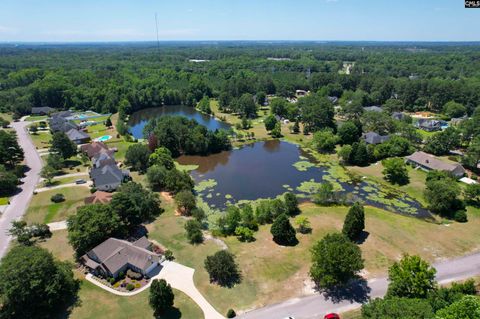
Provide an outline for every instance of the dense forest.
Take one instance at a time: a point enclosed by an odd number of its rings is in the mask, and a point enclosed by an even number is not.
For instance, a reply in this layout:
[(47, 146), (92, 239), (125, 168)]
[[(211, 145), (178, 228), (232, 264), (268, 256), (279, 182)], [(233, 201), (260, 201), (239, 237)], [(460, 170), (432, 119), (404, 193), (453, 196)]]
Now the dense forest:
[[(285, 97), (293, 96), (296, 89), (309, 90), (340, 98), (340, 103), (349, 100), (362, 106), (392, 104), (398, 109), (440, 111), (447, 102), (454, 101), (465, 106), (470, 115), (480, 100), (480, 46), (473, 44), (397, 43), (390, 44), (374, 43), (288, 43), (222, 42), (218, 43), (165, 43), (157, 47), (154, 43), (79, 45), (0, 45), (0, 112), (13, 111), (17, 116), (30, 113), (31, 107), (46, 106), (62, 109), (70, 108), (84, 110), (90, 109), (100, 112), (120, 112), (121, 116), (140, 109), (167, 104), (180, 104), (193, 105), (206, 96), (219, 98), (233, 105), (244, 94), (274, 94)], [(344, 62), (353, 63), (353, 67), (346, 73)]]

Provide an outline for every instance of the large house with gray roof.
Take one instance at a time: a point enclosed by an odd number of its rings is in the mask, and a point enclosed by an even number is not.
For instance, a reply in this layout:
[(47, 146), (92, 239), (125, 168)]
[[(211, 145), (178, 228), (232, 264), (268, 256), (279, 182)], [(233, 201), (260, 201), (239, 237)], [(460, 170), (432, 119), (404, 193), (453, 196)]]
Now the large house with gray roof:
[(96, 189), (102, 191), (108, 191), (110, 192), (116, 190), (120, 186), (122, 182), (126, 181), (129, 177), (129, 170), (122, 170), (114, 163), (109, 163), (102, 166), (96, 167), (94, 166), (90, 171), (90, 176), (93, 182)]
[(129, 269), (147, 277), (163, 261), (163, 257), (151, 251), (151, 244), (145, 236), (134, 242), (130, 242), (114, 238), (110, 238), (105, 241), (86, 253), (80, 259), (83, 265), (96, 275), (101, 275), (107, 277), (117, 278), (120, 273), (125, 273)]
[(435, 170), (444, 171), (449, 173), (453, 175), (458, 178), (464, 176), (466, 172), (464, 168), (461, 164), (457, 163), (451, 163), (443, 161), (432, 155), (421, 151), (418, 151), (406, 157), (406, 161), (411, 164), (415, 166), (419, 167), (426, 171)]
[(66, 132), (67, 137), (73, 142), (78, 145), (88, 143), (90, 140), (90, 136), (86, 133), (77, 129), (70, 129), (70, 130)]
[(367, 144), (375, 145), (383, 143), (389, 140), (391, 136), (387, 135), (383, 135), (383, 136), (377, 133), (373, 132), (368, 132), (364, 134), (363, 133), (363, 138)]

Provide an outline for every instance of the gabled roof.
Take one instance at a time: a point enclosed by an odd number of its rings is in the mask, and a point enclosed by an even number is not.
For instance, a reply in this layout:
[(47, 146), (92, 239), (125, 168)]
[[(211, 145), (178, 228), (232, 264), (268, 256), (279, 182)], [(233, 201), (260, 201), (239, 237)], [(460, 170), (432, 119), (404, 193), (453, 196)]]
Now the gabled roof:
[(55, 132), (59, 131), (66, 132), (67, 132), (72, 129), (78, 129), (78, 126), (74, 123), (65, 119), (65, 118), (57, 116), (58, 117), (53, 117), (49, 119), (49, 125), (51, 130)]
[(368, 132), (363, 135), (363, 137), (364, 139), (367, 144), (379, 144), (383, 143), (389, 139), (391, 137), (388, 135), (382, 136), (377, 133), (373, 132)]
[(84, 145), (81, 146), (81, 151), (86, 153), (89, 158), (91, 158), (102, 152), (106, 152), (111, 154), (110, 155), (114, 153), (114, 151), (109, 149), (104, 142), (95, 141), (88, 144)]
[(118, 183), (120, 183), (124, 180), (125, 173), (114, 164), (110, 164), (100, 167), (94, 167), (90, 172), (91, 177), (96, 187), (103, 185)]
[(51, 112), (55, 111), (55, 109), (50, 107), (32, 107), (31, 113), (34, 114), (47, 114)]
[(71, 141), (78, 141), (86, 139), (90, 139), (90, 136), (84, 132), (76, 129), (70, 129), (70, 130), (66, 132), (66, 134)]
[(415, 163), (432, 170), (437, 170), (444, 171), (461, 174), (461, 173), (465, 173), (465, 170), (461, 164), (457, 163), (450, 163), (443, 161), (432, 155), (421, 151), (417, 151), (411, 155), (406, 157), (407, 160)]
[(103, 151), (98, 153), (92, 158), (92, 160), (93, 166), (97, 168), (102, 167), (106, 165), (116, 165), (116, 161), (115, 160), (113, 150), (112, 152), (108, 151)]
[(97, 260), (91, 265), (99, 264), (114, 274), (125, 267), (126, 265), (130, 265), (145, 271), (155, 263), (160, 262), (160, 256), (148, 250), (126, 241), (114, 238), (109, 238), (82, 257), (82, 258), (87, 264), (90, 257), (96, 256)]

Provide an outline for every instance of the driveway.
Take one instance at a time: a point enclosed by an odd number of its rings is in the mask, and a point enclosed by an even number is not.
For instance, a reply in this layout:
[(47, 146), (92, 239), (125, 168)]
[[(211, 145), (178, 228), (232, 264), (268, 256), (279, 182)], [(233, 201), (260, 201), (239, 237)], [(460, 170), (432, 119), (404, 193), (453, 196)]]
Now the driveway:
[[(246, 319), (281, 318), (292, 316), (298, 319), (307, 319), (322, 318), (325, 314), (333, 312), (339, 313), (358, 308), (369, 298), (383, 297), (387, 291), (388, 283), (387, 278), (376, 278), (368, 281), (368, 287), (362, 287), (358, 286), (356, 290), (352, 291), (342, 300), (337, 299), (338, 296), (328, 296), (324, 294), (317, 294), (309, 296), (291, 299), (284, 302), (268, 306), (248, 312), (238, 318)], [(480, 252), (458, 258), (448, 260), (432, 264), (437, 270), (436, 280), (441, 284), (446, 284), (455, 281), (464, 280), (480, 274)]]
[(194, 270), (193, 268), (187, 267), (175, 262), (166, 261), (162, 263), (162, 268), (158, 267), (159, 272), (157, 275), (153, 276), (149, 283), (145, 286), (133, 292), (121, 292), (106, 286), (94, 279), (91, 274), (87, 274), (86, 279), (97, 286), (116, 295), (128, 297), (138, 294), (149, 288), (153, 279), (164, 279), (174, 288), (181, 291), (190, 297), (202, 310), (206, 319), (225, 319), (222, 315), (216, 311), (213, 307), (196, 288), (193, 280)]
[(21, 191), (10, 199), (10, 204), (0, 218), (0, 258), (2, 258), (6, 252), (12, 237), (7, 234), (7, 231), (11, 228), (11, 223), (15, 220), (19, 220), (27, 210), (29, 204), (35, 188), (39, 180), (39, 176), (42, 166), (42, 162), (26, 130), (26, 126), (31, 123), (27, 122), (13, 122), (12, 126), (16, 132), (18, 137), (18, 141), (24, 152), (25, 156), (25, 164), (30, 168), (26, 175), (22, 180), (23, 184), (20, 185)]
[(82, 184), (78, 184), (74, 182), (72, 183), (63, 184), (55, 186), (51, 186), (43, 187), (35, 189), (36, 192), (38, 193), (56, 189), (64, 188), (69, 187), (81, 187), (79, 186), (85, 187), (89, 187), (93, 185), (93, 183), (92, 181), (88, 181), (88, 182)]

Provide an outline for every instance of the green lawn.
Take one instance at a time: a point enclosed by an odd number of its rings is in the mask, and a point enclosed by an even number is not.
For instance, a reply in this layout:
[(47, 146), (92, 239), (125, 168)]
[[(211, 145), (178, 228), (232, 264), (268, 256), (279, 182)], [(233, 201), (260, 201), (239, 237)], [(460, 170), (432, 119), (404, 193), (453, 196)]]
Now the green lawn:
[(26, 121), (38, 121), (47, 120), (48, 118), (48, 116), (44, 115), (42, 116), (30, 116), (26, 118)]
[(12, 113), (0, 113), (0, 117), (3, 118), (3, 119), (8, 121), (11, 122), (13, 121)]
[[(154, 318), (153, 313), (148, 303), (148, 290), (137, 295), (130, 297), (117, 296), (105, 291), (98, 287), (83, 279), (83, 275), (76, 271), (75, 273), (78, 278), (82, 279), (79, 294), (79, 305), (73, 309), (71, 313), (68, 317), (74, 319), (111, 318), (123, 318), (127, 319), (134, 318)], [(193, 319), (204, 318), (203, 313), (193, 300), (183, 293), (174, 289), (175, 297), (174, 309), (161, 318), (170, 319), (176, 319), (180, 318), (189, 319)], [(62, 230), (53, 232), (53, 237), (39, 244), (43, 247), (52, 252), (54, 256), (64, 261), (74, 262), (73, 256), (74, 252), (68, 242), (66, 230)]]
[(49, 132), (41, 132), (34, 134), (30, 134), (31, 140), (32, 138), (33, 143), (37, 149), (42, 149), (49, 148), (50, 146), (50, 141), (52, 137), (51, 133)]
[[(23, 219), (30, 223), (36, 222), (41, 223), (47, 223), (64, 220), (70, 215), (75, 213), (76, 208), (84, 204), (84, 198), (89, 196), (91, 191), (86, 187), (67, 187), (69, 188), (56, 189), (39, 193), (33, 196), (27, 212)], [(65, 201), (60, 203), (53, 203), (50, 199), (53, 195), (61, 192), (65, 197)]]

